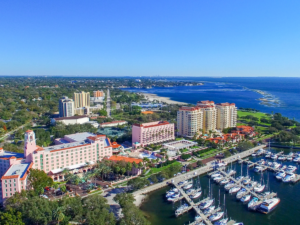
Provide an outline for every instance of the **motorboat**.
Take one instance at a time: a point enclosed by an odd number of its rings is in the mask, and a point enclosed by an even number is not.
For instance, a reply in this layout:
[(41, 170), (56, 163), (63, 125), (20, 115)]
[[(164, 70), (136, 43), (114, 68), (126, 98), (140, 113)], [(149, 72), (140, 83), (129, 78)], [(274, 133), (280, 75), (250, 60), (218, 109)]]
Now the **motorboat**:
[(203, 211), (204, 215), (206, 215), (211, 213), (217, 208), (215, 206), (211, 206), (209, 207)]
[(212, 199), (210, 199), (205, 201), (201, 203), (200, 203), (199, 207), (202, 211), (203, 210), (209, 207), (213, 204), (214, 200)]
[(269, 153), (265, 155), (265, 158), (271, 158), (271, 153)]
[(244, 195), (240, 200), (241, 200), (241, 202), (245, 203), (249, 201), (250, 201), (251, 197), (251, 196), (249, 193), (248, 195)]
[(258, 184), (255, 188), (254, 186), (254, 191), (258, 193), (262, 192), (265, 188), (267, 186), (260, 184)]
[(177, 184), (180, 186), (187, 184), (189, 182), (186, 180), (184, 181), (182, 181)]
[(189, 197), (192, 199), (195, 199), (200, 197), (202, 193), (201, 189), (200, 191), (199, 191)]
[(224, 213), (225, 212), (218, 212), (214, 214), (209, 217), (208, 219), (212, 222), (219, 220), (223, 217)]
[(243, 196), (247, 191), (245, 188), (242, 188), (241, 190), (237, 192), (236, 198), (239, 199), (241, 199)]
[(272, 162), (268, 162), (267, 165), (271, 167), (273, 164)]
[(293, 157), (288, 156), (287, 159), (289, 161), (293, 161)]
[(167, 193), (166, 196), (167, 198), (172, 196), (178, 192), (176, 192), (171, 191)]
[(215, 177), (212, 179), (216, 182), (223, 180), (225, 178), (222, 176), (216, 176), (218, 177)]
[(244, 176), (240, 176), (235, 179), (238, 181), (244, 178)]
[(224, 185), (228, 183), (229, 181), (229, 179), (224, 179), (218, 184)]
[(252, 207), (259, 201), (258, 198), (255, 197), (253, 198), (252, 199), (248, 204), (248, 208)]
[(231, 170), (226, 173), (230, 176), (236, 173), (236, 171), (235, 170)]
[(219, 172), (217, 172), (213, 174), (212, 173), (211, 178), (213, 178), (217, 176), (221, 175), (221, 173)]
[(173, 201), (177, 200), (177, 198), (170, 196), (172, 197), (167, 198), (167, 201), (175, 202)]
[(271, 159), (276, 160), (277, 160), (278, 156), (279, 155), (274, 154), (272, 156), (271, 154)]
[(187, 195), (191, 195), (194, 191), (195, 193), (195, 189), (191, 188), (192, 189), (188, 189), (186, 192)]
[(295, 179), (296, 175), (293, 173), (287, 173), (287, 175), (281, 180), (286, 183), (289, 182), (290, 182)]
[(297, 167), (295, 166), (289, 165), (285, 171), (288, 173), (292, 173), (296, 171), (297, 169)]
[(276, 162), (275, 161), (272, 165), (273, 169), (277, 169), (282, 165), (280, 164)]
[(259, 173), (263, 171), (264, 167), (260, 166), (256, 166), (254, 170), (254, 172), (255, 172)]
[(229, 191), (229, 193), (234, 193), (238, 192), (241, 188), (241, 186), (234, 186), (236, 187), (232, 187)]
[(225, 186), (224, 185), (225, 189), (235, 184), (235, 182), (234, 181), (229, 181)]
[(293, 162), (298, 162), (296, 163), (300, 162), (300, 157), (297, 157), (293, 159)]
[(275, 176), (277, 178), (275, 179), (282, 180), (286, 175), (285, 171), (281, 170), (282, 171), (277, 172)]
[(251, 182), (251, 178), (249, 177), (245, 177), (242, 182), (244, 185), (245, 185)]
[(214, 225), (226, 225), (228, 221), (228, 218), (223, 218), (225, 219), (221, 219), (221, 220), (214, 223)]
[(187, 209), (189, 207), (188, 204), (184, 203), (186, 204), (184, 204), (177, 209), (176, 208), (175, 215), (178, 216), (178, 214), (179, 214), (183, 211)]
[(262, 213), (267, 214), (273, 211), (277, 206), (280, 202), (280, 199), (278, 198), (271, 198), (266, 200), (258, 206), (257, 211), (261, 212)]
[(258, 154), (254, 153), (253, 152), (252, 157), (256, 157), (257, 155)]
[(286, 157), (282, 155), (283, 156), (278, 157), (278, 160), (282, 161), (286, 160)]
[(193, 187), (193, 184), (191, 183), (189, 184), (187, 184), (187, 185), (183, 187), (183, 189), (187, 190)]
[(200, 215), (196, 215), (195, 217), (195, 221), (201, 220), (202, 219)]
[(170, 197), (175, 198), (176, 198), (180, 197), (180, 193), (178, 193), (180, 192), (176, 193)]
[(285, 165), (284, 165), (279, 169), (284, 170), (288, 167)]

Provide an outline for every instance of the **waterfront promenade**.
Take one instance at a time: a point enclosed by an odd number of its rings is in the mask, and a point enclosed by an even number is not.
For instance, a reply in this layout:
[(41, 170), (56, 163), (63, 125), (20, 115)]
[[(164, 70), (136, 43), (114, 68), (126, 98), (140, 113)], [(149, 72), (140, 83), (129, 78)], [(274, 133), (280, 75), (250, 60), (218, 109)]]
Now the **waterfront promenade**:
[[(213, 171), (213, 168), (211, 162), (206, 164), (207, 165), (180, 175), (169, 179), (163, 182), (152, 185), (136, 191), (133, 194), (135, 198), (135, 203), (138, 207), (141, 204), (147, 193), (157, 190), (166, 186), (170, 184), (171, 183), (176, 183), (176, 184), (187, 179), (190, 179), (199, 175), (200, 175)], [(223, 161), (227, 163), (227, 164), (249, 156), (254, 152), (262, 148), (266, 147), (266, 145), (260, 145), (248, 150), (238, 154), (229, 157), (221, 160)]]

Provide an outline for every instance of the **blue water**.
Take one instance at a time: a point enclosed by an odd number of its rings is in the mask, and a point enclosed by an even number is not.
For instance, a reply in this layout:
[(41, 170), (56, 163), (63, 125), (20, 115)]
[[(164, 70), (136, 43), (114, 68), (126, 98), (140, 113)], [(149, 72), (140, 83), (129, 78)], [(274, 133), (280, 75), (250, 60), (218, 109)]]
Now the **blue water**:
[[(199, 101), (204, 100), (211, 100), (217, 103), (226, 102), (236, 103), (237, 107), (250, 108), (254, 108), (267, 113), (278, 112), (287, 117), (294, 118), (300, 122), (300, 116), (299, 112), (300, 108), (300, 78), (267, 78), (263, 77), (249, 78), (205, 78), (201, 77), (195, 78), (187, 77), (185, 78), (161, 78), (159, 79), (171, 80), (194, 81), (204, 82), (204, 86), (185, 86), (165, 88), (139, 89), (134, 88), (132, 89), (123, 89), (128, 91), (137, 92), (153, 93), (165, 97), (169, 97), (173, 100), (195, 104)], [(264, 97), (253, 90), (260, 90), (268, 93), (274, 100), (278, 101), (278, 104), (268, 105), (262, 105), (260, 100), (257, 99)]]

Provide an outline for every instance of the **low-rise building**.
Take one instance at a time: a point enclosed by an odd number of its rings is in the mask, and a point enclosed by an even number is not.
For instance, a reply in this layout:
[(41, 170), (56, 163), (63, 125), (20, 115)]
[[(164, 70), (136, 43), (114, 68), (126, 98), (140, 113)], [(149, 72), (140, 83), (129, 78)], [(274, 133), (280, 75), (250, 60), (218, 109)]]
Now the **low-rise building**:
[(98, 126), (100, 127), (114, 127), (119, 125), (123, 125), (129, 123), (126, 121), (111, 121), (113, 122), (108, 122), (102, 123)]
[(152, 144), (173, 140), (175, 139), (174, 128), (174, 124), (166, 121), (157, 121), (155, 122), (146, 123), (140, 124), (134, 124), (132, 127), (132, 143), (134, 143), (138, 142), (143, 147)]
[(66, 125), (80, 124), (84, 124), (88, 122), (89, 122), (89, 117), (87, 116), (74, 116), (70, 117), (65, 117), (55, 118), (51, 119), (51, 123), (53, 124), (57, 124), (55, 123), (60, 122)]

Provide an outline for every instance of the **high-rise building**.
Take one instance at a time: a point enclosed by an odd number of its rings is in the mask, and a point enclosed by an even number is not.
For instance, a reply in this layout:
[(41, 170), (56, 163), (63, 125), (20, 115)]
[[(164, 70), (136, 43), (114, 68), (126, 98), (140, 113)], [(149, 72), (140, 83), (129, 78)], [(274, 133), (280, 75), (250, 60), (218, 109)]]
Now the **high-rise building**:
[(202, 133), (203, 127), (203, 111), (198, 107), (181, 107), (177, 113), (177, 131), (178, 135), (183, 136), (190, 137), (194, 137), (194, 136)]
[(93, 91), (93, 97), (97, 98), (98, 97), (104, 97), (105, 96), (103, 91), (98, 91), (100, 90), (96, 91)]
[(155, 121), (157, 122), (152, 122), (140, 124), (134, 124), (132, 127), (132, 143), (139, 143), (142, 147), (146, 146), (150, 144), (160, 143), (166, 141), (173, 140), (175, 139), (174, 132), (174, 124), (166, 121)]
[(203, 131), (204, 133), (208, 133), (210, 131), (215, 131), (216, 127), (216, 109), (215, 105), (213, 101), (199, 101), (201, 102), (197, 102), (197, 106), (203, 111)]
[(234, 103), (218, 103), (220, 104), (216, 104), (217, 114), (216, 118), (217, 118), (216, 128), (219, 130), (222, 130), (226, 128), (232, 127), (236, 127), (237, 123), (237, 108)]
[(62, 117), (69, 117), (74, 116), (74, 102), (73, 100), (68, 98), (68, 97), (65, 96), (63, 97), (59, 100), (59, 116)]
[(74, 104), (75, 108), (90, 107), (90, 94), (89, 92), (85, 92), (81, 91), (83, 92), (77, 92), (79, 93), (74, 92), (74, 98), (73, 96), (74, 102)]

